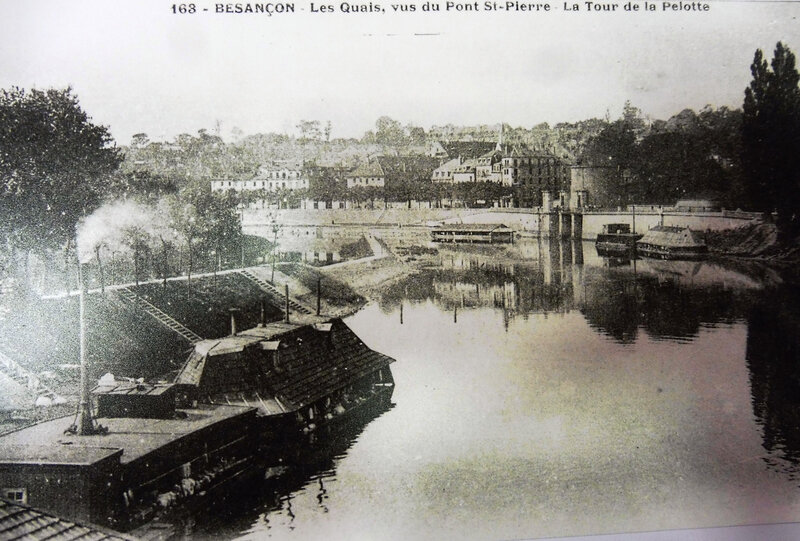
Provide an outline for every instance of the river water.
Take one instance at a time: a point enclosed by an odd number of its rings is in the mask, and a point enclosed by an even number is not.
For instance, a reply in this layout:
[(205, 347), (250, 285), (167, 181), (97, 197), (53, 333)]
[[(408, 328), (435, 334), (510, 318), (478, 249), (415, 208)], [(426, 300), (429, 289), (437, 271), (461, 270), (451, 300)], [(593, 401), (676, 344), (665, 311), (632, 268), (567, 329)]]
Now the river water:
[(363, 426), (324, 445), (277, 483), (235, 498), (235, 503), (195, 517), (182, 526), (187, 536), (242, 539), (506, 539), (793, 521), (800, 519), (800, 418), (798, 406), (800, 384), (797, 293), (766, 268), (736, 268), (717, 262), (614, 261), (598, 257), (591, 243), (551, 243), (532, 240), (505, 247), (440, 248), (436, 264), (386, 289), (382, 298), (347, 320), (369, 346), (396, 358), (394, 406)]

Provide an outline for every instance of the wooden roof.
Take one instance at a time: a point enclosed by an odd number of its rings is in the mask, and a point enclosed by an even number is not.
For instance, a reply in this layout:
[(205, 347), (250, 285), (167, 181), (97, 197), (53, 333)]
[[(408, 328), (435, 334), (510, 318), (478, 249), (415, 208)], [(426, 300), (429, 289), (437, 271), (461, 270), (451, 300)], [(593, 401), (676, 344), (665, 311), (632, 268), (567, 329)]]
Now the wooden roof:
[(266, 400), (276, 398), (288, 409), (295, 410), (354, 383), (363, 377), (389, 365), (394, 359), (370, 349), (341, 319), (311, 321), (310, 317), (309, 322), (302, 324), (280, 322), (247, 330), (234, 336), (199, 343), (174, 382), (197, 385), (202, 393), (213, 398), (227, 395), (238, 396), (252, 396), (256, 393)]
[(0, 499), (0, 539), (11, 541), (24, 540), (47, 539), (51, 541), (76, 541), (135, 540), (133, 537), (104, 528), (76, 523), (39, 510)]
[(692, 230), (687, 227), (665, 226), (658, 225), (653, 227), (644, 234), (638, 243), (645, 244), (649, 244), (667, 247), (690, 247), (701, 246), (705, 244)]
[(195, 408), (181, 408), (186, 417), (175, 419), (141, 418), (98, 418), (98, 422), (108, 430), (104, 434), (80, 435), (65, 434), (65, 430), (70, 426), (73, 416), (59, 418), (36, 424), (2, 436), (0, 440), (0, 463), (29, 463), (67, 465), (75, 464), (79, 465), (90, 464), (109, 458), (120, 453), (119, 459), (122, 464), (127, 464), (188, 435), (240, 416), (255, 415), (255, 408), (223, 405), (201, 405)]

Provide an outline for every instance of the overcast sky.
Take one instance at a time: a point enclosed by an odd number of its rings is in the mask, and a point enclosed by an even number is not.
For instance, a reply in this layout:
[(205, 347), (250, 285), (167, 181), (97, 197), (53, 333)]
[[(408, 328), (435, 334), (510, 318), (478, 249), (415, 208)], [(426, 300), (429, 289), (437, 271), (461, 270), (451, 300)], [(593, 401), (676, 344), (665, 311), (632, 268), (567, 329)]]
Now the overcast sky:
[(196, 2), (211, 11), (192, 15), (173, 15), (168, 0), (64, 1), (0, 0), (0, 87), (73, 87), (93, 121), (108, 126), (119, 144), (128, 144), (133, 133), (144, 132), (157, 140), (221, 124), (221, 134), (227, 138), (235, 126), (247, 134), (272, 131), (294, 133), (300, 119), (331, 120), (334, 136), (361, 136), (382, 115), (420, 126), (508, 122), (516, 127), (605, 116), (607, 110), (617, 118), (626, 99), (654, 118), (666, 118), (686, 107), (698, 109), (707, 104), (740, 107), (754, 51), (760, 47), (770, 54), (780, 39), (794, 51), (800, 51), (800, 2), (711, 2), (711, 12), (665, 13), (649, 13), (566, 13), (562, 1), (550, 2), (558, 10), (547, 13), (392, 13), (390, 2), (380, 2), (386, 14), (311, 14), (309, 0), (295, 1), (296, 13), (289, 15), (215, 15), (213, 2)]

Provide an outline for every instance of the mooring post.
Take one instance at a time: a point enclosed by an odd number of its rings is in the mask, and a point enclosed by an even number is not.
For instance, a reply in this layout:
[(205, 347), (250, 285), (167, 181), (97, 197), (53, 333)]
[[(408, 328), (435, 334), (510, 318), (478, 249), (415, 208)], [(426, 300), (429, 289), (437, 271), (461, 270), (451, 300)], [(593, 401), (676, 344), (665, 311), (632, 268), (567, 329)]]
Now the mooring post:
[(400, 307), (400, 323), (402, 326), (403, 322), (403, 304), (401, 300)]
[(260, 302), (260, 325), (258, 325), (262, 328), (266, 326), (266, 302), (264, 298), (262, 298)]
[(316, 315), (319, 316), (321, 312), (321, 278), (317, 278), (317, 298)]
[(236, 318), (239, 311), (237, 308), (229, 308), (230, 318), (231, 336), (235, 336), (237, 333), (237, 320)]

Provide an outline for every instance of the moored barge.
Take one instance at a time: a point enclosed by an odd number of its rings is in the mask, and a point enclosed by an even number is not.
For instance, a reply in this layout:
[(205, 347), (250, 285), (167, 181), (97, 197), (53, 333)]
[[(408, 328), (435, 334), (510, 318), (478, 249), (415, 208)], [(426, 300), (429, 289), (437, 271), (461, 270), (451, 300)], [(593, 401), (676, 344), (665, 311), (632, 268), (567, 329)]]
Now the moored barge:
[[(68, 430), (73, 417), (54, 419), (0, 437), (0, 485), (14, 496), (16, 502), (49, 511), (65, 518), (101, 524), (124, 530), (153, 517), (158, 511), (205, 494), (218, 485), (245, 474), (254, 467), (253, 449), (257, 446), (256, 409), (242, 406), (174, 404), (160, 415), (117, 417), (100, 409), (95, 420), (102, 428), (89, 435), (72, 434)], [(150, 393), (155, 386), (141, 384), (124, 393), (134, 410), (140, 409), (139, 398)]]
[(617, 257), (630, 256), (634, 256), (636, 252), (636, 242), (641, 239), (644, 235), (633, 232), (628, 224), (624, 223), (614, 223), (612, 224), (604, 224), (602, 232), (598, 234), (595, 243), (597, 253), (602, 256)]
[(687, 227), (667, 226), (660, 225), (650, 228), (636, 244), (637, 254), (647, 257), (662, 259), (701, 259), (706, 257), (708, 250), (707, 246), (697, 233)]
[(210, 404), (231, 404), (256, 407), (261, 421), (262, 445), (275, 456), (281, 454), (276, 450), (299, 436), (312, 434), (325, 425), (348, 418), (357, 410), (376, 408), (389, 403), (394, 389), (394, 382), (389, 365), (395, 360), (371, 349), (339, 318), (326, 319), (318, 316), (296, 316), (293, 322), (284, 321), (268, 323), (222, 338), (200, 341), (175, 379), (175, 383), (193, 388), (198, 402)]
[(154, 383), (122, 381), (104, 377), (92, 393), (90, 431), (75, 433), (73, 416), (47, 421), (0, 437), (0, 486), (18, 497), (18, 502), (58, 514), (68, 519), (82, 520), (127, 530), (154, 518), (162, 511), (206, 497), (213, 490), (282, 462), (285, 455), (317, 435), (321, 428), (352, 419), (359, 413), (386, 408), (395, 386), (389, 366), (395, 360), (367, 347), (342, 320), (302, 315), (291, 323), (286, 321), (267, 323), (223, 338), (200, 341), (173, 380)]

